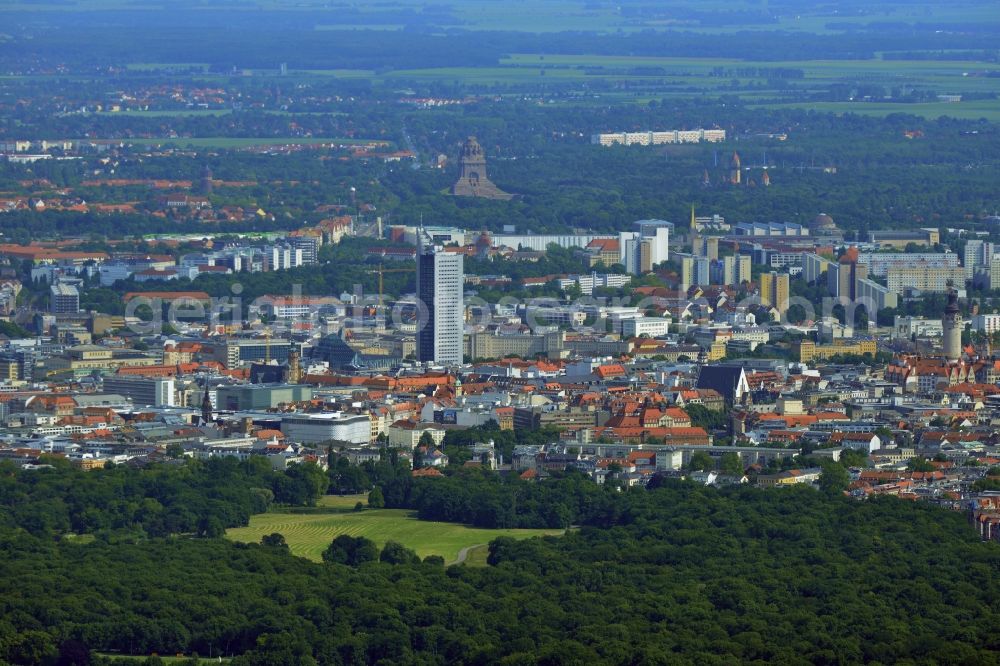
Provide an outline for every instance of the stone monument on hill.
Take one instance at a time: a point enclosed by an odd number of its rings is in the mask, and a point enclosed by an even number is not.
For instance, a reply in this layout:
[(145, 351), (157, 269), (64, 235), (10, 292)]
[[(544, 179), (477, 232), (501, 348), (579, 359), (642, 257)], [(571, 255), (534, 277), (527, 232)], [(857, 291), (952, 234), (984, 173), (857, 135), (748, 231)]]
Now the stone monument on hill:
[(485, 156), (482, 148), (474, 136), (470, 136), (465, 142), (459, 159), (460, 169), (459, 178), (450, 191), (455, 196), (464, 196), (479, 197), (498, 200), (510, 200), (514, 195), (502, 191), (487, 178)]

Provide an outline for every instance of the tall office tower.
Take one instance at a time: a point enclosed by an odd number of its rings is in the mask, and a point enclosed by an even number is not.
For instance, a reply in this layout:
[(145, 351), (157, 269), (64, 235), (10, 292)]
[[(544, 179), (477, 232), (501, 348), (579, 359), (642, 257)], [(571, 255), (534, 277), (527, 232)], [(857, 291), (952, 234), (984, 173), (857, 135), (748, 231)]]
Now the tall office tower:
[(417, 274), (417, 293), (418, 303), (422, 303), (418, 324), (417, 341), (417, 357), (419, 361), (451, 365), (461, 365), (463, 358), (464, 307), (464, 287), (463, 255), (444, 251), (442, 247), (433, 245), (420, 229), (418, 233)]
[(691, 236), (691, 242), (692, 248), (690, 253), (694, 256), (703, 256), (704, 252), (704, 239), (698, 234), (693, 232)]

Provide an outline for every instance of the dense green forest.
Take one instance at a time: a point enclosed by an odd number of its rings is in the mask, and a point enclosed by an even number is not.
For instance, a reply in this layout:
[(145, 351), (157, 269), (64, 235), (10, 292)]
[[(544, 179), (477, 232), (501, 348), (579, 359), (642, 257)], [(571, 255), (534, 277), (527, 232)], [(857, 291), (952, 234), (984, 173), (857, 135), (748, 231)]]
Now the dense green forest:
[[(557, 482), (543, 492), (570, 503), (578, 492), (605, 508), (601, 515), (563, 537), (516, 542), (501, 538), (491, 544), (488, 568), (442, 567), (439, 560), (418, 563), (396, 547), (376, 562), (373, 552), (354, 559), (358, 565), (315, 564), (290, 556), (273, 534), (266, 545), (239, 545), (213, 539), (160, 538), (121, 543), (56, 541), (9, 526), (0, 531), (0, 658), (19, 665), (56, 663), (60, 647), (141, 654), (195, 651), (202, 656), (238, 655), (233, 664), (490, 663), (853, 663), (1000, 664), (1000, 640), (997, 636), (1000, 548), (979, 541), (961, 514), (888, 498), (858, 504), (801, 487), (773, 492), (740, 487), (721, 490), (671, 482), (654, 490), (618, 492), (573, 478)], [(367, 546), (351, 543), (330, 550), (330, 561), (347, 561), (346, 554)]]
[(172, 534), (195, 533), (204, 536), (219, 536), (225, 528), (246, 525), (251, 515), (266, 511), (273, 502), (292, 505), (309, 505), (326, 492), (328, 481), (326, 474), (314, 464), (295, 465), (286, 472), (272, 471), (269, 460), (258, 456), (241, 463), (233, 458), (212, 458), (204, 461), (180, 459), (151, 465), (147, 470), (114, 465), (102, 470), (84, 472), (57, 458), (46, 460), (51, 468), (16, 472), (10, 463), (0, 463), (0, 528), (16, 528), (41, 537), (57, 537), (69, 534), (96, 534), (106, 539), (160, 537)]

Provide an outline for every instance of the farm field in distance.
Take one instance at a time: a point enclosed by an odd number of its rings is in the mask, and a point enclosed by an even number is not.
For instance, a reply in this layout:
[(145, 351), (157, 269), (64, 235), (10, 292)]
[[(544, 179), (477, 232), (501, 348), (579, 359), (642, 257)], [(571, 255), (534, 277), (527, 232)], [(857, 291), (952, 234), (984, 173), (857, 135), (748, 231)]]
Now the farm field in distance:
[(930, 119), (934, 119), (944, 116), (969, 120), (984, 118), (992, 122), (1000, 122), (1000, 100), (976, 100), (957, 102), (896, 103), (862, 102), (795, 102), (771, 104), (751, 104), (751, 108), (766, 108), (770, 109), (793, 108), (822, 112), (847, 113), (876, 116), (884, 116), (896, 113), (905, 113)]
[[(804, 79), (787, 79), (785, 83), (828, 83), (862, 79), (867, 83), (876, 82), (890, 84), (919, 82), (923, 86), (942, 86), (941, 92), (995, 92), (995, 78), (980, 75), (1000, 71), (1000, 63), (964, 60), (893, 60), (887, 59), (837, 60), (758, 61), (727, 58), (693, 58), (587, 55), (514, 54), (501, 60), (500, 65), (518, 68), (527, 68), (537, 76), (539, 68), (553, 68), (545, 76), (573, 76), (554, 72), (574, 72), (578, 77), (597, 76), (620, 76), (634, 79), (667, 77), (685, 82), (720, 85), (731, 79), (711, 75), (716, 68), (731, 70), (758, 69), (762, 70), (799, 69), (804, 72)], [(734, 76), (741, 81), (766, 81), (766, 76)], [(657, 69), (663, 73), (630, 71), (636, 68)]]
[(413, 550), (422, 558), (431, 555), (441, 555), (449, 565), (457, 560), (462, 549), (470, 547), (468, 564), (485, 564), (486, 546), (491, 540), (504, 536), (520, 539), (550, 535), (560, 535), (563, 530), (529, 529), (484, 529), (455, 524), (416, 520), (409, 511), (392, 509), (367, 509), (357, 512), (352, 509), (358, 501), (365, 502), (365, 495), (344, 497), (330, 496), (322, 498), (316, 509), (291, 512), (272, 512), (252, 516), (247, 527), (229, 529), (226, 533), (227, 538), (240, 542), (259, 543), (262, 536), (276, 532), (284, 536), (292, 554), (316, 561), (322, 561), (322, 553), (336, 536), (343, 534), (366, 537), (376, 542), (380, 548), (389, 540), (396, 541)]

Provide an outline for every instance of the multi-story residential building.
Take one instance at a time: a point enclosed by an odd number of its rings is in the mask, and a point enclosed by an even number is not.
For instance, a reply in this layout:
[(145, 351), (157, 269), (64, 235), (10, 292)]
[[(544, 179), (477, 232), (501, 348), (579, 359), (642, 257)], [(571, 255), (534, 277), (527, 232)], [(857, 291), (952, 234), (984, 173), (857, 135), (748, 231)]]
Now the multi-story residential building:
[(660, 317), (636, 317), (638, 318), (622, 319), (621, 326), (622, 335), (626, 337), (642, 337), (640, 336), (657, 337), (664, 336), (669, 332), (670, 320)]
[(298, 267), (304, 265), (302, 248), (293, 246), (286, 244), (270, 247), (267, 253), (268, 263), (269, 270), (285, 270)]
[[(702, 286), (712, 284), (713, 274), (712, 267), (714, 263), (705, 256), (694, 256), (690, 254), (680, 253), (675, 253), (675, 258), (680, 262), (680, 281), (682, 289), (686, 289), (691, 286), (696, 285)], [(720, 269), (716, 269), (717, 277)]]
[(616, 236), (604, 234), (562, 234), (556, 235), (499, 234), (491, 236), (492, 247), (509, 247), (515, 250), (519, 249), (540, 252), (544, 252), (552, 243), (562, 248), (585, 248), (593, 241), (597, 239), (616, 239)]
[(688, 130), (645, 131), (637, 132), (614, 132), (595, 134), (591, 137), (592, 144), (604, 146), (621, 145), (658, 145), (684, 143), (713, 142), (721, 142), (726, 140), (726, 131), (722, 129), (696, 129)]
[(771, 306), (777, 309), (782, 316), (787, 312), (789, 299), (790, 281), (790, 276), (787, 274), (780, 274), (775, 272), (761, 274), (759, 278), (760, 296), (760, 301), (762, 305)]
[(974, 271), (973, 280), (974, 285), (978, 288), (987, 289), (996, 289), (1000, 288), (1000, 255), (993, 255), (985, 265), (975, 267)]
[(803, 270), (802, 277), (807, 283), (812, 284), (827, 279), (826, 275), (829, 268), (836, 265), (830, 260), (813, 253), (803, 253), (802, 260)]
[(990, 334), (1000, 331), (1000, 314), (976, 314), (972, 320), (972, 330)]
[(284, 239), (285, 244), (293, 250), (301, 250), (301, 261), (302, 265), (309, 265), (317, 263), (318, 259), (318, 251), (320, 243), (320, 239), (316, 236), (301, 235), (297, 236), (289, 236)]
[(858, 254), (858, 263), (866, 265), (870, 276), (883, 277), (887, 276), (889, 269), (896, 267), (908, 267), (917, 264), (931, 268), (954, 268), (959, 266), (959, 258), (957, 254), (951, 252), (941, 253), (872, 253), (864, 252)]
[(754, 261), (759, 264), (769, 266), (776, 269), (802, 265), (803, 259), (803, 253), (799, 251), (783, 251), (755, 246), (754, 249)]
[(990, 267), (997, 249), (994, 243), (979, 239), (969, 239), (965, 244), (962, 260), (966, 271), (966, 275), (967, 279), (972, 279), (975, 275), (976, 269), (982, 267), (986, 268)]
[(12, 354), (2, 354), (0, 357), (0, 382), (10, 382), (19, 380), (21, 378), (20, 367), (20, 361), (16, 355)]
[(595, 288), (620, 288), (630, 283), (632, 279), (631, 275), (611, 274), (597, 274), (597, 272), (585, 275), (574, 275), (559, 279), (559, 287), (564, 290), (570, 288), (574, 285), (578, 286), (583, 294), (588, 295), (592, 295)]
[(828, 289), (832, 296), (853, 300), (857, 298), (856, 286), (857, 280), (868, 279), (868, 271), (867, 266), (858, 262), (859, 253), (856, 248), (852, 247), (840, 257), (839, 261), (827, 266)]
[(855, 285), (856, 295), (858, 302), (864, 303), (869, 310), (868, 314), (870, 320), (874, 320), (875, 316), (871, 309), (880, 310), (887, 308), (896, 308), (898, 305), (898, 297), (896, 292), (871, 280), (865, 279), (857, 279)]
[(633, 232), (621, 232), (618, 236), (622, 254), (622, 262), (629, 273), (636, 275), (651, 271), (656, 266), (669, 258), (669, 234), (673, 224), (660, 220), (643, 220), (636, 223), (639, 227), (639, 231)]
[(963, 288), (965, 283), (965, 269), (961, 267), (936, 267), (919, 261), (914, 264), (899, 266), (893, 266), (888, 269), (886, 278), (888, 289), (901, 295), (913, 291), (943, 293), (947, 292), (950, 287)]

